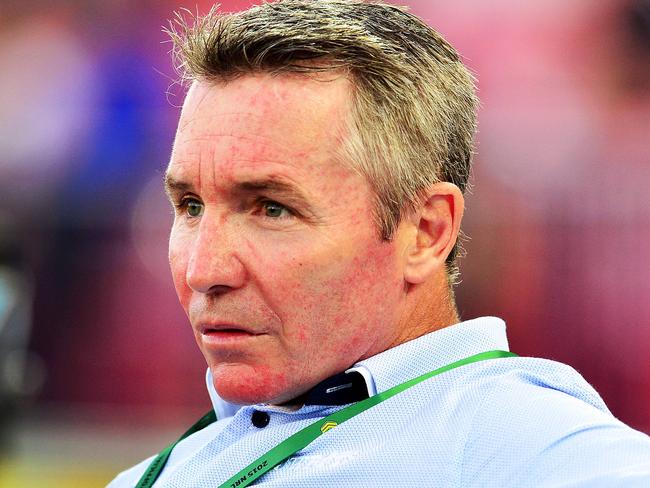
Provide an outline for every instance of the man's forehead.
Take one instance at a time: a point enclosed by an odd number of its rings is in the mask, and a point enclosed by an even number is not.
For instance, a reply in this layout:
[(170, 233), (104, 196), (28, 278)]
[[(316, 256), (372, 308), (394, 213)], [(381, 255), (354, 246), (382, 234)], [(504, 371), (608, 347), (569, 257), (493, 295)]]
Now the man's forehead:
[(188, 177), (203, 166), (215, 166), (223, 176), (233, 174), (250, 175), (272, 173), (289, 168), (297, 169), (316, 152), (320, 149), (312, 140), (298, 140), (285, 131), (280, 130), (268, 120), (258, 114), (242, 111), (196, 118), (182, 130), (178, 131), (173, 147), (168, 171), (181, 176)]
[(166, 173), (176, 180), (188, 180), (205, 175), (206, 171), (214, 173), (214, 177), (234, 183), (259, 179), (269, 179), (278, 180), (287, 175), (298, 178), (310, 165), (312, 155), (308, 149), (287, 144), (278, 145), (252, 134), (248, 136), (231, 135), (216, 131), (201, 137), (189, 137), (175, 145)]
[(351, 98), (350, 84), (346, 78), (341, 77), (320, 79), (313, 76), (256, 74), (243, 76), (228, 82), (195, 81), (190, 87), (184, 103), (179, 124), (179, 132), (202, 132), (213, 128), (226, 129), (244, 119), (252, 132), (259, 133), (262, 129), (275, 128), (277, 132), (293, 129), (292, 136), (299, 136), (301, 132), (309, 132), (309, 125), (317, 125), (327, 119), (328, 127), (332, 129), (332, 120), (341, 119), (347, 115)]
[(179, 124), (168, 170), (176, 180), (187, 180), (192, 178), (199, 168), (207, 165), (218, 166), (219, 176), (240, 175), (249, 179), (253, 175), (280, 173), (288, 169), (294, 172), (312, 165), (312, 172), (317, 166), (338, 160), (341, 141), (342, 112), (347, 112), (349, 96), (346, 80), (336, 80), (325, 83), (304, 77), (291, 77), (264, 75), (243, 77), (227, 83), (194, 82), (188, 93)]

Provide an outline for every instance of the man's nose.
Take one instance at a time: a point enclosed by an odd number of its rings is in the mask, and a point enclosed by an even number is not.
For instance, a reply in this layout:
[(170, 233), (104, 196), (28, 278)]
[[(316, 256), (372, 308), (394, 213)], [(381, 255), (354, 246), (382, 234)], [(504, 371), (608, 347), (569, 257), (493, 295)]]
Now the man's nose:
[(240, 259), (236, 247), (238, 230), (224, 220), (210, 220), (206, 213), (199, 225), (196, 237), (193, 243), (186, 274), (186, 280), (189, 287), (200, 293), (220, 293), (243, 286), (246, 276), (245, 268)]

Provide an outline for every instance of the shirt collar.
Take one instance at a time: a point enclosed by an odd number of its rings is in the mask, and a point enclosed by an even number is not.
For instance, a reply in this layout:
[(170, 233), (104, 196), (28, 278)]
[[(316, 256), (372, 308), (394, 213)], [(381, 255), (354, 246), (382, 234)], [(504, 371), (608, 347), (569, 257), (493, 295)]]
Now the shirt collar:
[(505, 329), (505, 321), (495, 317), (482, 317), (443, 328), (401, 344), (355, 364), (355, 369), (366, 368), (374, 380), (377, 392), (380, 393), (399, 384), (454, 362), (479, 353), (491, 350), (509, 350)]
[[(440, 329), (392, 348), (359, 362), (346, 371), (355, 371), (363, 375), (370, 396), (386, 390), (403, 382), (469, 356), (491, 350), (509, 350), (506, 336), (504, 320), (494, 317), (481, 317)], [(214, 387), (209, 367), (206, 373), (206, 384), (211, 401), (218, 419), (229, 417), (235, 414), (242, 406), (227, 402), (220, 397)]]

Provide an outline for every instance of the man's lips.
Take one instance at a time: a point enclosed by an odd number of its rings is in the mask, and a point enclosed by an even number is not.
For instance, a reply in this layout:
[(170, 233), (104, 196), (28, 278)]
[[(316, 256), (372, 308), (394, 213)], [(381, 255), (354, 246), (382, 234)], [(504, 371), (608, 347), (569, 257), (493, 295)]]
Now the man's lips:
[(199, 331), (203, 334), (208, 333), (212, 333), (225, 331), (228, 332), (233, 331), (237, 331), (252, 334), (256, 334), (254, 328), (240, 325), (238, 324), (227, 323), (200, 323), (198, 326)]
[(235, 344), (239, 342), (249, 340), (265, 334), (265, 332), (257, 328), (235, 324), (223, 323), (211, 324), (199, 324), (197, 328), (201, 335), (203, 343), (215, 346), (219, 346), (231, 344)]

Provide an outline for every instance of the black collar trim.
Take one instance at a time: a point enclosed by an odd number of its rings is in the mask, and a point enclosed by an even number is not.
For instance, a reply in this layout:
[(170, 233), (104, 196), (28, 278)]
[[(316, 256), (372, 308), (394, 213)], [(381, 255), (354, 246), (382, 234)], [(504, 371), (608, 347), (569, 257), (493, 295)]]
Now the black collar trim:
[(359, 371), (350, 371), (337, 374), (328, 378), (315, 386), (303, 396), (304, 405), (322, 405), (327, 406), (344, 405), (357, 402), (371, 397), (364, 377)]

